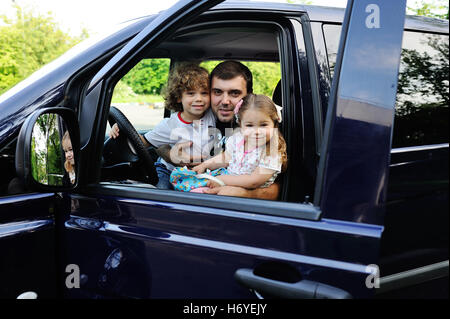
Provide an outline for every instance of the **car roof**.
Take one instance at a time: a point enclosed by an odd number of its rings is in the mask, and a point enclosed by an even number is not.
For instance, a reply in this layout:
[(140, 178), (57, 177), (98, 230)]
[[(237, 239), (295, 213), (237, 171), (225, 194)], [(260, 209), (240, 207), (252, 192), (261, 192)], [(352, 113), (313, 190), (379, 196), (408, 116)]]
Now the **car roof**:
[[(218, 23), (213, 18), (214, 24), (207, 28), (202, 28), (198, 30), (193, 30), (188, 27), (182, 28), (178, 34), (159, 45), (158, 49), (153, 49), (147, 53), (149, 58), (160, 58), (169, 57), (176, 60), (187, 61), (221, 60), (225, 57), (231, 59), (253, 61), (270, 61), (275, 62), (279, 61), (279, 56), (276, 31), (268, 24), (264, 27), (254, 27), (250, 24), (245, 23), (241, 25), (235, 21), (231, 23)], [(212, 8), (205, 16), (214, 13), (224, 13), (224, 16), (229, 16), (226, 11), (240, 11), (244, 14), (234, 15), (238, 21), (245, 15), (246, 11), (259, 12), (265, 12), (289, 14), (304, 12), (308, 14), (310, 21), (317, 21), (336, 24), (342, 23), (346, 8), (338, 8), (280, 3), (239, 1), (241, 2), (226, 1)], [(448, 28), (448, 21), (444, 20), (421, 17), (407, 16), (405, 24), (408, 30), (432, 31), (441, 33)], [(201, 20), (200, 25), (204, 26)]]
[[(211, 11), (236, 9), (247, 10), (259, 10), (275, 12), (305, 12), (308, 14), (310, 21), (316, 21), (332, 23), (342, 23), (344, 16), (345, 8), (341, 8), (320, 6), (283, 3), (260, 2), (254, 1), (226, 1), (211, 9)], [(449, 21), (441, 19), (419, 16), (407, 15), (405, 21), (405, 29), (429, 32), (433, 32), (445, 34), (449, 34)]]

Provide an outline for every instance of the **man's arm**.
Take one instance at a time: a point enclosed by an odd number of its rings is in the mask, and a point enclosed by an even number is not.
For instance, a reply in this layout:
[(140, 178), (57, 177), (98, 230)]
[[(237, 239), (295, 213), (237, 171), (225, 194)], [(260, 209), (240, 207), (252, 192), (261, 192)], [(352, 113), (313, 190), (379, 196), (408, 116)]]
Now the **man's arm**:
[(149, 143), (143, 135), (139, 134), (141, 140), (145, 147), (147, 148), (151, 146), (153, 146), (153, 145)]
[(170, 152), (171, 148), (169, 144), (165, 144), (156, 149), (156, 153), (166, 161), (166, 162), (171, 163), (170, 156)]

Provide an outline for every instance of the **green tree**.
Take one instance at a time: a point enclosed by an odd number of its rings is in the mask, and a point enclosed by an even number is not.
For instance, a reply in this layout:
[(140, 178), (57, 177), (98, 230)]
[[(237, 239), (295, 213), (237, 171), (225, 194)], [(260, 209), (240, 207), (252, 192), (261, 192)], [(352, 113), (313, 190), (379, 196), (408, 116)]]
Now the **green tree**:
[(168, 78), (170, 63), (170, 59), (145, 59), (141, 61), (122, 78), (123, 82), (132, 88), (133, 92), (137, 94), (148, 94), (159, 95)]
[(49, 13), (46, 15), (36, 13), (31, 10), (24, 10), (18, 5), (13, 5), (16, 11), (16, 15), (14, 19), (10, 19), (4, 15), (0, 15), (0, 21), (4, 23), (0, 28), (0, 44), (1, 48), (0, 63), (0, 95), (38, 69), (56, 58), (73, 46), (88, 36), (85, 29), (80, 37), (72, 37), (62, 31)]
[(424, 16), (443, 19), (449, 19), (449, 4), (447, 0), (419, 0), (421, 1), (416, 0), (412, 6), (407, 5), (407, 13), (420, 16)]

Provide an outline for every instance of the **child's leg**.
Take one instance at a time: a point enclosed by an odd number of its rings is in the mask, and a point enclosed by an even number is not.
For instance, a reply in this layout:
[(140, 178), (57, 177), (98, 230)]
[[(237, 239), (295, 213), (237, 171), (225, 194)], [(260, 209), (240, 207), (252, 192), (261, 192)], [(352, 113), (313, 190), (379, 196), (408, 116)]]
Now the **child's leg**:
[(171, 171), (168, 170), (166, 166), (162, 163), (158, 160), (159, 161), (155, 162), (155, 166), (158, 177), (159, 180), (157, 185), (155, 186), (159, 189), (173, 189), (173, 187), (171, 183), (170, 182), (170, 177)]

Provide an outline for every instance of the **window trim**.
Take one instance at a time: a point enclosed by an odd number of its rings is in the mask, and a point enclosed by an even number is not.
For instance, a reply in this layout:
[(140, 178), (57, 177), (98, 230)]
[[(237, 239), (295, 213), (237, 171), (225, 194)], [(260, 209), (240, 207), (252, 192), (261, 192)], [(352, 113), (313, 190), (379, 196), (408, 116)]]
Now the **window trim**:
[[(321, 213), (320, 208), (309, 203), (287, 202), (281, 200), (276, 201), (235, 197), (230, 201), (230, 197), (204, 194), (196, 194), (164, 190), (106, 182), (101, 182), (101, 162), (98, 161), (90, 167), (96, 171), (95, 178), (89, 180), (96, 183), (83, 186), (78, 189), (78, 193), (89, 196), (108, 195), (122, 197), (138, 198), (148, 200), (180, 203), (207, 207), (222, 208), (244, 212), (316, 221), (320, 220)], [(176, 31), (187, 32), (192, 29), (210, 27), (217, 25), (231, 25), (237, 22), (247, 24), (266, 26), (270, 25), (276, 28), (278, 34), (279, 50), (280, 57), (285, 52), (292, 52), (291, 42), (288, 36), (289, 32), (285, 24), (276, 17), (266, 22), (259, 19), (246, 18), (203, 22), (194, 24), (180, 28)], [(130, 67), (123, 65), (120, 72), (115, 73), (97, 84), (102, 87), (102, 92), (105, 96), (103, 105), (99, 106), (101, 109), (96, 132), (105, 132), (101, 129), (106, 127), (106, 121), (114, 86), (123, 75), (124, 70), (129, 70), (137, 64), (129, 61), (126, 63), (134, 66)], [(292, 56), (288, 54), (286, 59), (280, 60), (280, 67), (287, 72), (282, 78), (283, 88), (290, 88), (294, 77), (289, 75), (293, 67)], [(283, 105), (291, 100), (294, 92), (290, 92), (289, 96), (283, 95)], [(104, 136), (95, 138), (96, 144), (100, 146), (99, 140), (103, 142)], [(107, 83), (108, 87), (104, 87), (103, 83)], [(136, 55), (132, 61), (140, 56)], [(281, 190), (280, 197), (284, 194)], [(283, 20), (288, 23), (289, 19)]]
[[(323, 118), (323, 112), (322, 103), (320, 95), (319, 75), (317, 69), (317, 61), (315, 53), (314, 38), (313, 40), (312, 30), (309, 19), (306, 15), (300, 15), (300, 21), (295, 19), (295, 23), (298, 23), (297, 27), (294, 25), (296, 34), (298, 26), (298, 32), (301, 32), (301, 37), (304, 42), (304, 52), (305, 50), (308, 66), (309, 77), (311, 88), (311, 93), (314, 122), (315, 146), (315, 152), (318, 159), (320, 156), (321, 148), (323, 137), (323, 131), (324, 127)], [(296, 39), (299, 39), (298, 35)]]
[(223, 196), (174, 191), (169, 191), (162, 189), (110, 183), (111, 182), (102, 182), (98, 184), (92, 184), (80, 189), (78, 193), (82, 195), (95, 196), (101, 195), (114, 196), (124, 198), (129, 198), (149, 200), (161, 202), (177, 203), (195, 206), (208, 207), (244, 212), (306, 220), (316, 221), (320, 220), (321, 213), (320, 208), (309, 204), (296, 203), (279, 201), (273, 201), (261, 199), (254, 199), (238, 197)]
[(397, 153), (401, 153), (419, 151), (433, 150), (436, 149), (449, 148), (449, 143), (441, 143), (439, 144), (433, 144), (416, 146), (412, 146), (396, 148), (392, 148), (391, 153), (395, 154)]
[(380, 286), (375, 292), (377, 295), (391, 291), (399, 290), (400, 289), (410, 287), (418, 284), (425, 283), (432, 280), (448, 277), (449, 273), (449, 260), (444, 261), (420, 267), (380, 278)]

